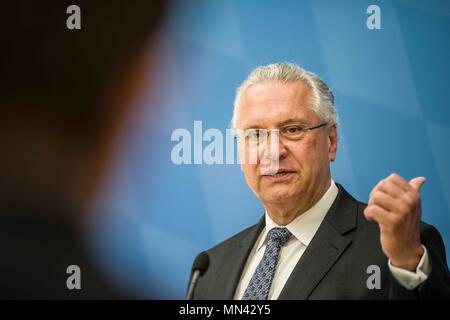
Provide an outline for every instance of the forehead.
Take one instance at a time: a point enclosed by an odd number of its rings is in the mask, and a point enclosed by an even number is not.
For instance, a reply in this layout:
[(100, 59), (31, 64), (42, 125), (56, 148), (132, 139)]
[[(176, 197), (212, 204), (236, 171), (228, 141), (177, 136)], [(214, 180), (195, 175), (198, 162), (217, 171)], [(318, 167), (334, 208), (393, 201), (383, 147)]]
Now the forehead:
[(243, 128), (260, 127), (275, 127), (282, 123), (293, 119), (302, 120), (307, 123), (314, 121), (317, 117), (315, 113), (311, 110), (311, 104), (312, 90), (309, 85), (302, 81), (290, 82), (285, 83), (278, 81), (266, 81), (249, 87), (241, 94), (237, 112), (237, 127)]

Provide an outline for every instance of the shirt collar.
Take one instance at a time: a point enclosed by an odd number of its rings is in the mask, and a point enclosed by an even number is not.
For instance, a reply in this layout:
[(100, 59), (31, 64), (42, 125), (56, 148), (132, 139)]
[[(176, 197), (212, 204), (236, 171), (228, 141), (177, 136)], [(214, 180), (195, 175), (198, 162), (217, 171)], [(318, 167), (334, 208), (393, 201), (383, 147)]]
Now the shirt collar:
[[(335, 199), (338, 193), (338, 189), (334, 181), (332, 179), (330, 186), (318, 202), (305, 212), (299, 216), (285, 227), (293, 234), (293, 236), (306, 246), (308, 246), (318, 229)], [(270, 217), (266, 210), (265, 215), (265, 228), (259, 242), (256, 250), (259, 251), (264, 244), (265, 244), (268, 232), (273, 228), (282, 226), (277, 225)]]

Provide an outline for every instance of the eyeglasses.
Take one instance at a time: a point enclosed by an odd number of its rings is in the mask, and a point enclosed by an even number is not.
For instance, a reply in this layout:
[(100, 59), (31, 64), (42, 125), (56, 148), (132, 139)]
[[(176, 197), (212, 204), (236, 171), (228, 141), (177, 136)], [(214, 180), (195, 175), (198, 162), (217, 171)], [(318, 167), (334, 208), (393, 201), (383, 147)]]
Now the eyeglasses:
[(304, 126), (297, 124), (293, 124), (284, 126), (278, 129), (248, 129), (244, 131), (241, 135), (237, 134), (235, 138), (243, 138), (247, 142), (253, 141), (251, 142), (259, 143), (267, 138), (270, 132), (275, 132), (279, 134), (282, 138), (293, 141), (297, 141), (301, 140), (304, 136), (306, 132), (322, 127), (327, 125), (329, 123), (322, 123), (322, 124), (312, 127), (305, 128)]

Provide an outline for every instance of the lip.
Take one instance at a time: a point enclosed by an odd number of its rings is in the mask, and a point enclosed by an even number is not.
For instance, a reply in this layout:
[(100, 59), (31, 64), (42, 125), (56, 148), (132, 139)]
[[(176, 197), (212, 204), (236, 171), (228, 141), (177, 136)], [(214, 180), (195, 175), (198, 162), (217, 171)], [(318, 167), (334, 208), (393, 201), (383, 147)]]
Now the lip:
[(293, 171), (280, 169), (276, 172), (285, 172), (286, 174), (282, 176), (265, 175), (261, 175), (262, 179), (264, 179), (273, 182), (281, 182), (286, 181), (292, 178), (292, 176), (296, 173)]

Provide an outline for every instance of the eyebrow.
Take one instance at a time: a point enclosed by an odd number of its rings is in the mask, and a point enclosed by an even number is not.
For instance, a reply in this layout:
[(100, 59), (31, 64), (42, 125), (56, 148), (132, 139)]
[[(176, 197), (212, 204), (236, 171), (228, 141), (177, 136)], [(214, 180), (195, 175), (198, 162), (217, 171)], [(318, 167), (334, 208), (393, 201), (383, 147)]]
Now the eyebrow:
[[(277, 127), (282, 127), (290, 124), (294, 124), (307, 125), (308, 123), (309, 122), (302, 118), (291, 118), (282, 121), (279, 123), (278, 123)], [(264, 127), (257, 125), (252, 125), (254, 126), (249, 126), (243, 129), (243, 130), (254, 129), (260, 129)]]
[(292, 118), (283, 121), (278, 124), (278, 127), (281, 127), (286, 125), (293, 124), (307, 125), (308, 123), (308, 121), (304, 119), (300, 118)]

